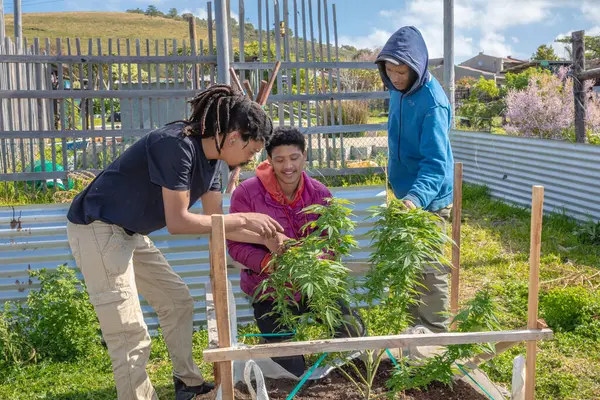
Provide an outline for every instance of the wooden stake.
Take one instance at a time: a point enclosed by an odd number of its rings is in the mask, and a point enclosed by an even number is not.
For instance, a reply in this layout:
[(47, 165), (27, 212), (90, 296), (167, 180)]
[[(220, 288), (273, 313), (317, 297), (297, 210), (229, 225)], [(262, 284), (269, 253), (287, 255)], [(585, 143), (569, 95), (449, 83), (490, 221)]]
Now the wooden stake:
[[(528, 308), (528, 329), (538, 329), (538, 306), (539, 278), (541, 243), (543, 208), (544, 188), (541, 186), (533, 186), (532, 193), (532, 200), (530, 246), (530, 266), (529, 285)], [(526, 367), (525, 400), (534, 400), (535, 392), (536, 357), (537, 345), (536, 341), (528, 341), (526, 348)]]
[(585, 31), (576, 31), (572, 33), (572, 45), (573, 73), (574, 77), (573, 82), (574, 105), (575, 121), (575, 128), (576, 142), (581, 143), (586, 143), (587, 136), (586, 138), (585, 124), (586, 116), (587, 94), (584, 89), (584, 83), (581, 79), (580, 75), (585, 69)]
[[(188, 20), (189, 22), (189, 32), (190, 44), (193, 48), (192, 55), (197, 55), (198, 45), (196, 29), (196, 17), (192, 15)], [(200, 68), (199, 64), (195, 63), (194, 64), (193, 88), (196, 89), (198, 88), (200, 84), (199, 82), (201, 78), (200, 75)]]
[(257, 95), (255, 101), (258, 102), (267, 86), (268, 82), (264, 80), (261, 80), (261, 81)]
[[(259, 105), (264, 106), (266, 103), (271, 91), (278, 74), (279, 70), (281, 66), (281, 62), (277, 61), (274, 68), (268, 83), (265, 89), (262, 93), (261, 97), (256, 100), (259, 104)], [(261, 89), (262, 87), (262, 81), (261, 83)]]
[[(452, 265), (453, 267), (451, 271), (451, 312), (454, 317), (458, 314), (459, 286), (460, 268), (461, 225), (462, 211), (462, 192), (463, 164), (460, 162), (456, 162), (454, 166), (453, 208), (452, 223), (452, 237), (454, 244), (452, 248)], [(451, 329), (456, 330), (456, 323), (453, 323)]]
[(254, 96), (250, 82), (246, 79), (245, 81), (244, 79), (243, 85), (250, 100), (254, 100)]
[[(211, 272), (211, 283), (214, 289), (213, 293), (218, 334), (219, 348), (228, 348), (232, 347), (229, 314), (228, 281), (226, 265), (225, 236), (224, 215), (212, 215), (212, 229), (210, 246)], [(217, 368), (224, 400), (234, 400), (233, 363), (230, 361), (217, 362)]]
[(232, 85), (233, 86), (235, 86), (239, 91), (243, 92), (244, 90), (235, 71), (236, 70), (232, 67), (229, 68), (229, 69)]

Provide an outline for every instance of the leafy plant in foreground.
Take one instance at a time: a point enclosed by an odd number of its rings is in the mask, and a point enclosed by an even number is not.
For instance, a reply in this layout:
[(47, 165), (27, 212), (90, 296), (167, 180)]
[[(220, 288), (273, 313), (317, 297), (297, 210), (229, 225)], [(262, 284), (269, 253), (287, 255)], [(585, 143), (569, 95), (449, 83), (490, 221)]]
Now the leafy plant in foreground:
[[(388, 380), (387, 385), (393, 393), (399, 393), (409, 389), (422, 389), (426, 388), (435, 381), (451, 386), (453, 382), (454, 376), (458, 371), (458, 361), (467, 359), (484, 352), (491, 353), (495, 351), (493, 346), (489, 344), (463, 344), (461, 345), (448, 345), (444, 352), (428, 359), (420, 365), (414, 365), (403, 363), (401, 367), (395, 371), (393, 376)], [(492, 297), (490, 290), (486, 288), (476, 293), (475, 297), (468, 302), (466, 307), (454, 318), (458, 332), (490, 331), (499, 329), (498, 314), (498, 308)], [(466, 366), (461, 367), (466, 370)]]
[[(262, 281), (256, 291), (260, 301), (273, 298), (273, 315), (277, 315), (279, 325), (288, 329), (297, 331), (297, 337), (303, 338), (310, 323), (316, 324), (325, 329), (328, 337), (333, 337), (335, 331), (342, 323), (342, 316), (339, 301), (349, 301), (348, 269), (341, 263), (341, 258), (349, 254), (352, 248), (356, 246), (356, 242), (350, 233), (356, 225), (350, 218), (351, 210), (346, 206), (350, 202), (340, 199), (328, 199), (326, 205), (312, 205), (302, 211), (306, 213), (319, 215), (318, 219), (305, 225), (302, 229), (310, 234), (299, 240), (291, 240), (287, 243), (288, 249), (280, 255), (274, 255), (267, 268), (272, 268), (269, 278)], [(291, 309), (299, 306), (299, 300), (306, 302), (308, 312), (296, 316)]]
[[(394, 199), (387, 205), (376, 207), (372, 211), (372, 217), (375, 221), (373, 229), (369, 233), (372, 239), (373, 251), (371, 258), (371, 267), (363, 281), (356, 282), (355, 302), (366, 302), (365, 324), (370, 331), (375, 331), (381, 334), (399, 334), (411, 323), (408, 307), (416, 302), (416, 295), (420, 293), (419, 280), (428, 264), (447, 266), (451, 263), (443, 255), (444, 246), (450, 240), (440, 227), (441, 218), (422, 209), (408, 209), (400, 200)], [(358, 389), (367, 400), (372, 397), (374, 379), (386, 350), (367, 350), (365, 356), (365, 372), (361, 372), (354, 362), (348, 363), (359, 379), (354, 378), (344, 370), (340, 370)]]

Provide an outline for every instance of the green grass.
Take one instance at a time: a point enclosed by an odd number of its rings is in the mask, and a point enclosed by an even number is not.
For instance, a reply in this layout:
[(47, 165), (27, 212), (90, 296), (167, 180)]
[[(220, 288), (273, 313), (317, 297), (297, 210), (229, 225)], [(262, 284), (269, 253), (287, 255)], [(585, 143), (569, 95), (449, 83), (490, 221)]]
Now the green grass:
[[(461, 302), (464, 302), (485, 284), (490, 284), (497, 295), (502, 309), (501, 321), (504, 329), (518, 328), (526, 325), (527, 288), (530, 217), (528, 210), (491, 200), (485, 188), (464, 185), (464, 214), (462, 246)], [(28, 366), (16, 371), (0, 373), (0, 398), (8, 400), (17, 399), (59, 399), (63, 400), (98, 399), (114, 399), (116, 395), (108, 356), (104, 348), (99, 347), (89, 360), (69, 363), (44, 363)], [(553, 399), (580, 400), (597, 399), (600, 392), (600, 327), (594, 333), (555, 332), (555, 339), (539, 342), (536, 399)], [(572, 219), (557, 214), (544, 217), (541, 268), (540, 315), (544, 316), (544, 295), (554, 288), (580, 285), (590, 292), (600, 284), (600, 275), (588, 281), (584, 278), (597, 273), (600, 262), (600, 250), (598, 246), (580, 244), (573, 232), (577, 225)], [(161, 399), (174, 399), (171, 378), (171, 365), (162, 337), (153, 340), (148, 371)], [(518, 354), (525, 355), (525, 347), (521, 345), (497, 357), (484, 368), (497, 383), (510, 387), (512, 360)], [(202, 362), (202, 351), (208, 342), (205, 330), (194, 333), (194, 356), (208, 380), (212, 378), (211, 366)], [(383, 182), (382, 176), (376, 175), (369, 177), (325, 178), (327, 184), (377, 184)], [(578, 273), (584, 276), (583, 286), (580, 280), (569, 281)], [(256, 327), (250, 326), (241, 330), (256, 332)]]
[(386, 116), (370, 116), (367, 123), (370, 124), (378, 124), (387, 123), (388, 119), (388, 117)]
[[(179, 21), (130, 13), (118, 12), (54, 12), (50, 13), (26, 13), (22, 15), (24, 36), (33, 44), (33, 39), (37, 37), (41, 39), (40, 47), (45, 48), (45, 38), (50, 38), (51, 50), (56, 51), (56, 38), (63, 38), (63, 54), (67, 54), (67, 48), (66, 37), (71, 39), (71, 54), (77, 54), (75, 38), (81, 38), (81, 50), (82, 54), (88, 54), (88, 40), (93, 39), (93, 54), (97, 55), (98, 51), (96, 43), (97, 38), (102, 41), (102, 50), (105, 55), (108, 51), (108, 39), (113, 39), (112, 50), (116, 55), (117, 47), (116, 39), (119, 38), (121, 55), (127, 54), (126, 40), (130, 40), (130, 54), (136, 55), (135, 39), (141, 39), (141, 56), (146, 54), (146, 39), (150, 39), (150, 49), (151, 55), (155, 55), (155, 40), (159, 40), (159, 55), (164, 55), (164, 39), (168, 39), (168, 52), (172, 47), (172, 39), (177, 39), (178, 46), (182, 46), (183, 40), (189, 41), (189, 26), (187, 21)], [(206, 27), (197, 25), (197, 38), (204, 40), (206, 49), (208, 34)], [(13, 15), (6, 15), (6, 26), (7, 32), (13, 32)]]

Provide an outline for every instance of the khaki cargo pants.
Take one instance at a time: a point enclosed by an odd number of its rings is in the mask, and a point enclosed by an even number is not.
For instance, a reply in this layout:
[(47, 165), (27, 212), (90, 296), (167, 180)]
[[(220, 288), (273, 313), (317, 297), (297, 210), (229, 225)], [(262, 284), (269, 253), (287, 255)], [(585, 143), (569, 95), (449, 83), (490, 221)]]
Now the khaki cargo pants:
[[(449, 268), (437, 264), (428, 266), (425, 270), (420, 282), (424, 286), (417, 289), (422, 292), (417, 298), (420, 303), (409, 306), (409, 312), (413, 319), (412, 326), (421, 325), (436, 333), (447, 331), (450, 319), (447, 314), (449, 307), (449, 287), (448, 283), (449, 273)], [(433, 212), (442, 218), (441, 229), (446, 230), (446, 222), (450, 219), (452, 206), (447, 207)]]
[(139, 234), (129, 235), (121, 228), (98, 221), (88, 225), (67, 224), (68, 239), (75, 260), (84, 277), (91, 302), (94, 306), (112, 363), (117, 392), (119, 400), (134, 400), (159, 399), (147, 375), (146, 366), (150, 352), (150, 339), (139, 302), (138, 292), (156, 311), (173, 366), (173, 374), (189, 386), (201, 385), (204, 381), (199, 369), (192, 359), (192, 345), (194, 301), (186, 284), (172, 269), (162, 254), (148, 237)]

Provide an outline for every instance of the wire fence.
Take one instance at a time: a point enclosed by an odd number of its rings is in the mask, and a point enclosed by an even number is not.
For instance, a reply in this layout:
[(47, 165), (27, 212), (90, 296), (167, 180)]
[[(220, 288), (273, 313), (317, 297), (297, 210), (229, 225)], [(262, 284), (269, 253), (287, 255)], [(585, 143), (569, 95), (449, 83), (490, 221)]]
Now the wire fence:
[[(0, 48), (0, 153), (0, 179), (13, 194), (50, 188), (64, 190), (73, 189), (72, 172), (95, 171), (105, 168), (133, 143), (151, 130), (170, 122), (188, 117), (190, 107), (185, 103), (199, 91), (219, 81), (216, 55), (221, 47), (213, 35), (213, 27), (221, 22), (214, 20), (212, 2), (207, 2), (208, 40), (149, 40), (110, 39), (106, 40), (57, 39), (53, 42), (35, 39), (33, 45), (15, 46), (8, 37)], [(381, 90), (381, 84), (368, 86), (356, 84), (356, 75), (370, 74), (377, 79), (376, 65), (369, 62), (340, 62), (338, 43), (336, 5), (329, 6), (326, 0), (258, 0), (255, 21), (250, 21), (258, 28), (255, 42), (246, 43), (245, 24), (240, 24), (225, 38), (231, 43), (235, 38), (236, 50), (230, 45), (232, 66), (254, 93), (258, 93), (262, 81), (269, 75), (276, 61), (282, 61), (282, 66), (265, 109), (277, 125), (297, 126), (307, 135), (309, 167), (339, 169), (374, 165), (376, 159), (387, 156), (386, 110), (389, 93)], [(239, 0), (239, 17), (245, 21), (246, 1)]]

